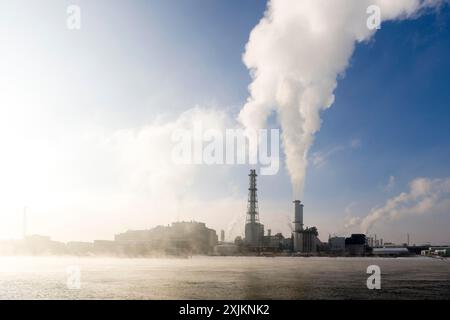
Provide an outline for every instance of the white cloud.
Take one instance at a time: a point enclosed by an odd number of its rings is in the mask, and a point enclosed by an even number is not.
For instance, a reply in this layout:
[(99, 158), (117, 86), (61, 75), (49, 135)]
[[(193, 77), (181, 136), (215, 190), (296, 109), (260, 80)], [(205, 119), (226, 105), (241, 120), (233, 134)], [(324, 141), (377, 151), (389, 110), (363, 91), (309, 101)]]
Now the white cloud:
[(349, 215), (353, 213), (353, 209), (356, 207), (357, 203), (356, 202), (352, 202), (346, 206), (344, 210), (347, 215)]
[(311, 158), (313, 166), (316, 167), (321, 167), (327, 163), (330, 158), (336, 154), (344, 151), (350, 149), (356, 149), (360, 147), (362, 142), (358, 139), (353, 139), (346, 145), (340, 145), (330, 148), (329, 150), (316, 152), (313, 153)]
[(375, 225), (380, 225), (393, 220), (409, 218), (409, 216), (429, 214), (430, 215), (435, 214), (450, 213), (450, 178), (441, 179), (415, 178), (409, 185), (409, 190), (387, 200), (383, 206), (373, 208), (366, 217), (351, 217), (347, 219), (346, 227), (350, 227), (359, 226), (362, 232), (368, 233)]
[(388, 181), (384, 188), (384, 190), (388, 192), (393, 190), (392, 189), (395, 187), (396, 181), (395, 176), (391, 176), (393, 175), (389, 176)]

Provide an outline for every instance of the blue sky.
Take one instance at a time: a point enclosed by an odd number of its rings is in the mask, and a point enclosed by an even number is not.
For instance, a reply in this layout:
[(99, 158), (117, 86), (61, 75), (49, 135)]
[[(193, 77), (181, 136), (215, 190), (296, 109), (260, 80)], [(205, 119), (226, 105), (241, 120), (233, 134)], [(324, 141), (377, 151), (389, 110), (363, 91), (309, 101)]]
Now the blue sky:
[[(250, 31), (262, 16), (265, 8), (265, 1), (207, 1), (203, 0), (185, 1), (170, 1), (134, 1), (129, 5), (123, 5), (116, 1), (79, 2), (87, 13), (84, 19), (85, 27), (80, 33), (79, 43), (72, 43), (75, 51), (82, 50), (86, 43), (85, 36), (90, 37), (95, 51), (89, 53), (99, 58), (102, 66), (101, 72), (115, 72), (108, 69), (114, 66), (123, 68), (126, 73), (133, 73), (133, 77), (128, 79), (129, 83), (126, 92), (127, 100), (131, 90), (135, 98), (133, 110), (127, 110), (127, 118), (133, 125), (143, 119), (142, 114), (151, 117), (156, 107), (162, 112), (175, 113), (195, 105), (214, 104), (236, 108), (236, 113), (248, 94), (247, 89), (250, 78), (241, 58)], [(135, 77), (134, 71), (139, 72), (139, 78)], [(119, 125), (124, 125), (122, 116)]]
[[(161, 121), (174, 121), (185, 111), (197, 106), (222, 110), (232, 118), (236, 118), (247, 98), (251, 76), (241, 59), (251, 31), (262, 17), (266, 7), (265, 0), (237, 1), (192, 0), (188, 1), (96, 1), (46, 1), (45, 5), (29, 4), (23, 1), (10, 2), (1, 10), (17, 18), (3, 22), (9, 28), (10, 40), (5, 46), (12, 62), (29, 70), (19, 74), (27, 78), (32, 71), (41, 93), (28, 91), (31, 100), (39, 96), (45, 106), (37, 117), (24, 120), (34, 128), (29, 135), (41, 134), (49, 145), (64, 136), (75, 155), (81, 148), (85, 153), (82, 159), (69, 157), (76, 174), (70, 187), (64, 186), (65, 194), (76, 193), (76, 187), (97, 190), (87, 176), (100, 172), (95, 184), (108, 199), (105, 189), (117, 192), (123, 187), (110, 187), (117, 180), (113, 174), (98, 169), (88, 154), (94, 155), (96, 147), (73, 141), (88, 130), (105, 135), (115, 131), (132, 130), (150, 125), (157, 119)], [(425, 177), (430, 179), (450, 177), (450, 108), (450, 92), (448, 88), (450, 73), (450, 8), (446, 6), (438, 13), (430, 13), (414, 19), (384, 23), (371, 41), (358, 44), (344, 76), (339, 78), (333, 106), (322, 113), (322, 127), (309, 154), (310, 162), (306, 175), (304, 201), (306, 224), (317, 225), (323, 241), (331, 233), (351, 232), (339, 225), (348, 216), (365, 216), (373, 207), (382, 206), (386, 200), (408, 189), (408, 185), (414, 178)], [(246, 196), (248, 166), (221, 172), (209, 167), (194, 177), (182, 196), (226, 202), (229, 194), (237, 204), (229, 207), (222, 203), (221, 212), (235, 210)], [(289, 232), (286, 227), (291, 211), (292, 192), (287, 170), (281, 169), (278, 175), (259, 178), (261, 220), (275, 231)], [(373, 230), (391, 241), (402, 241), (406, 232), (416, 234), (418, 241), (450, 241), (447, 230), (450, 226), (449, 212), (428, 217), (413, 217), (390, 222)], [(133, 211), (129, 217), (117, 213), (109, 228), (98, 230), (99, 236), (108, 237), (124, 228), (139, 228), (142, 224), (169, 223), (162, 218), (148, 219), (148, 209), (144, 200), (135, 198), (136, 203), (127, 208), (122, 202), (119, 211)], [(63, 240), (65, 235), (56, 231), (60, 225), (69, 221), (77, 225), (78, 231), (86, 229), (87, 219), (76, 215), (81, 209), (68, 200), (67, 217), (52, 225), (41, 221), (52, 209), (40, 204), (35, 205), (35, 232), (54, 234)], [(227, 228), (228, 220), (239, 219), (240, 213), (233, 212), (216, 222), (205, 213), (197, 215), (181, 204), (175, 212), (185, 211), (183, 218), (205, 219), (217, 229)], [(74, 32), (65, 30), (66, 8), (70, 4), (78, 4), (82, 10), (82, 30)], [(97, 208), (88, 205), (85, 215), (92, 214)], [(99, 219), (106, 217), (111, 211), (96, 213)], [(28, 201), (17, 201), (15, 212)], [(71, 237), (90, 237), (73, 231)], [(52, 98), (43, 97), (43, 92), (52, 92)], [(274, 115), (269, 125), (277, 126)], [(321, 161), (314, 166), (314, 158)], [(424, 223), (429, 225), (424, 232)]]
[(415, 20), (389, 23), (385, 24), (370, 43), (358, 45), (345, 76), (339, 83), (334, 106), (323, 114), (323, 126), (317, 137), (313, 151), (331, 148), (336, 145), (345, 144), (352, 139), (358, 139), (362, 142), (360, 148), (341, 152), (332, 157), (327, 165), (308, 171), (306, 195), (311, 198), (311, 202), (321, 202), (317, 195), (323, 198), (332, 199), (342, 205), (346, 202), (356, 202), (361, 211), (367, 211), (368, 206), (375, 205), (387, 197), (383, 189), (388, 183), (390, 175), (395, 177), (395, 185), (389, 193), (401, 192), (413, 177), (446, 177), (450, 175), (448, 161), (450, 154), (450, 111), (448, 107), (450, 92), (447, 88), (450, 78), (450, 63), (448, 56), (450, 49), (450, 14), (448, 7), (437, 15), (428, 15)]

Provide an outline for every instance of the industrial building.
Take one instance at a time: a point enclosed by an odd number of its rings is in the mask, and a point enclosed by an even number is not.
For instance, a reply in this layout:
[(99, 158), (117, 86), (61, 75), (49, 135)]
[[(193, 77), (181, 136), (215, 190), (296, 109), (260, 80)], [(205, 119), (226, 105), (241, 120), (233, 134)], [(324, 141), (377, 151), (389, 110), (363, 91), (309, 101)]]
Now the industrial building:
[(346, 253), (351, 256), (362, 256), (366, 254), (366, 236), (363, 234), (353, 234), (349, 237), (345, 239), (345, 243)]
[(13, 255), (61, 255), (66, 253), (66, 246), (64, 243), (52, 240), (49, 236), (35, 235), (25, 235), (23, 239), (19, 240), (15, 240), (3, 241), (0, 242), (0, 254)]
[(344, 254), (345, 250), (345, 237), (339, 237), (335, 236), (333, 237), (329, 237), (328, 246), (330, 253), (337, 255), (341, 255)]
[(68, 254), (81, 256), (85, 255), (89, 255), (94, 253), (94, 244), (90, 242), (70, 241), (72, 242), (67, 242), (66, 247)]
[(410, 251), (405, 247), (396, 247), (398, 248), (390, 247), (385, 247), (383, 248), (373, 248), (372, 251), (372, 255), (377, 256), (389, 256), (394, 257), (403, 256), (407, 256), (411, 255)]
[(374, 248), (383, 247), (383, 239), (377, 239), (377, 236), (375, 235), (373, 236), (367, 236), (366, 239), (366, 246)]
[(450, 247), (446, 246), (441, 246), (443, 247), (429, 247), (428, 249), (422, 250), (421, 251), (421, 255), (426, 256), (431, 256), (446, 257), (450, 257)]
[(264, 236), (263, 241), (263, 248), (267, 250), (277, 251), (281, 251), (290, 250), (292, 247), (292, 243), (290, 238), (286, 238), (281, 234), (283, 233), (278, 233), (274, 235), (271, 234), (271, 230), (269, 229), (266, 236)]
[(264, 233), (264, 225), (259, 220), (259, 213), (257, 191), (257, 177), (256, 170), (250, 170), (249, 179), (249, 189), (246, 219), (245, 230), (245, 236), (243, 240), (243, 244), (247, 250), (254, 251), (262, 251), (266, 250), (275, 251), (292, 251), (302, 253), (316, 253), (320, 244), (318, 237), (318, 232), (316, 227), (304, 228), (303, 221), (303, 204), (298, 200), (294, 201), (294, 223), (295, 227), (291, 238), (285, 238), (280, 232), (272, 236), (270, 228), (266, 236)]
[(240, 253), (239, 248), (240, 247), (233, 243), (221, 243), (217, 245), (216, 245), (214, 249), (214, 255), (225, 256), (232, 256), (237, 255)]
[(176, 222), (169, 226), (159, 226), (149, 230), (130, 230), (124, 233), (119, 234), (115, 236), (115, 244), (124, 252), (138, 254), (150, 254), (154, 253), (175, 254), (209, 254), (213, 253), (214, 249), (218, 242), (218, 238), (215, 230), (206, 227), (205, 223), (190, 221), (192, 222)]

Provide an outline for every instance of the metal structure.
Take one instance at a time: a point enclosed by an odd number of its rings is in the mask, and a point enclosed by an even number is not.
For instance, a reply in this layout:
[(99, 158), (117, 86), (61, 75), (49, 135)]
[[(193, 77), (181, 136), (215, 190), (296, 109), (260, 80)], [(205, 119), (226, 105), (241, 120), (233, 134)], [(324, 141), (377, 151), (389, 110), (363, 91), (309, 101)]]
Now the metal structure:
[(257, 177), (256, 170), (250, 170), (249, 179), (249, 193), (248, 198), (247, 213), (247, 217), (246, 222), (249, 223), (259, 223), (258, 201), (257, 196), (257, 186), (256, 188), (257, 183), (256, 179)]
[(257, 177), (256, 170), (250, 170), (249, 179), (249, 190), (247, 210), (245, 230), (245, 245), (252, 247), (261, 247), (264, 234), (264, 227), (259, 221), (258, 203), (257, 194)]

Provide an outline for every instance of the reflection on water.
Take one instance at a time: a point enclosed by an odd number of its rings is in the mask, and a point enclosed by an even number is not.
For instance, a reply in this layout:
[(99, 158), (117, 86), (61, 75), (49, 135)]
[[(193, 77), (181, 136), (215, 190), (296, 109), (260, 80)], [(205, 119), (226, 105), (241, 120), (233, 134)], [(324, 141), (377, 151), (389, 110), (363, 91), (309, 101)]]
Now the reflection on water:
[[(304, 258), (282, 257), (273, 258), (255, 257), (195, 257), (191, 259), (141, 259), (50, 257), (0, 257), (0, 299), (7, 299), (381, 299), (450, 299), (450, 260), (441, 260), (426, 258), (399, 258), (395, 259), (365, 258)], [(366, 286), (367, 277), (366, 268), (373, 264), (379, 265), (382, 271), (381, 290), (368, 290)], [(78, 266), (81, 272), (81, 290), (71, 290), (67, 288), (67, 267)]]

